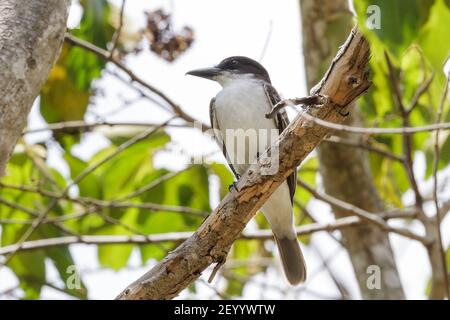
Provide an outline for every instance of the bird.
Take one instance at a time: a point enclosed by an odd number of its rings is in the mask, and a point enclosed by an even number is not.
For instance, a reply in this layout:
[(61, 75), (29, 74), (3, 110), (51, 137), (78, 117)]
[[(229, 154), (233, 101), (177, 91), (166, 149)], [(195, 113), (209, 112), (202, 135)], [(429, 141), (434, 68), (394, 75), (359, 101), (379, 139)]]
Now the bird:
[[(222, 150), (230, 168), (237, 180), (275, 140), (288, 125), (289, 120), (284, 109), (277, 113), (276, 118), (270, 119), (265, 117), (281, 99), (277, 91), (272, 85), (268, 72), (259, 62), (244, 56), (233, 56), (225, 59), (213, 67), (191, 70), (185, 74), (215, 81), (221, 85), (222, 89), (211, 101), (209, 109), (211, 125), (214, 137)], [(291, 285), (297, 285), (305, 281), (307, 272), (306, 265), (294, 227), (293, 216), (293, 201), (296, 185), (296, 169), (292, 174), (279, 186), (260, 209), (270, 225), (279, 253), (285, 276)], [(257, 132), (255, 141), (250, 134), (252, 131)], [(245, 142), (236, 145), (236, 140)]]

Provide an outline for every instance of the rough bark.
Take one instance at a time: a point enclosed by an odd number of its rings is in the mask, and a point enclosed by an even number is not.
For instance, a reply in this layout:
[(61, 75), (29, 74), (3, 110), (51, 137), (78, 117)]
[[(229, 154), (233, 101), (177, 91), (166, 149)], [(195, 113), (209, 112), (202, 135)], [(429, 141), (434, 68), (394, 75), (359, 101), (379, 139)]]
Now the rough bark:
[(69, 0), (2, 0), (0, 4), (0, 135), (0, 176), (3, 175), (6, 165), (26, 122), (27, 116), (35, 99), (48, 76), (50, 70), (59, 54), (63, 41), (70, 2)]
[[(258, 159), (258, 163), (251, 166), (241, 178), (232, 192), (227, 195), (193, 235), (142, 277), (126, 288), (117, 298), (122, 299), (171, 299), (192, 282), (210, 265), (215, 262), (220, 264), (225, 258), (233, 242), (237, 239), (248, 222), (276, 189), (320, 142), (331, 130), (316, 125), (310, 116), (301, 113), (284, 131), (274, 145)], [(370, 53), (368, 43), (356, 30), (349, 37), (321, 83), (319, 93), (330, 98), (327, 103), (310, 111), (315, 117), (337, 123), (342, 123), (345, 118), (339, 111), (346, 112), (357, 97), (367, 90), (370, 85), (366, 68)], [(271, 162), (270, 155), (278, 149), (279, 167), (274, 174), (266, 174)], [(357, 86), (352, 80), (357, 79)], [(340, 166), (348, 165), (343, 162)]]
[[(369, 224), (364, 224), (357, 227), (342, 230), (343, 243), (349, 254), (359, 286), (363, 299), (405, 299), (400, 279), (387, 233), (380, 229)], [(352, 15), (348, 8), (348, 0), (300, 0), (301, 10), (303, 46), (307, 82), (309, 89), (315, 84), (332, 58), (334, 53), (352, 26)], [(326, 193), (371, 212), (381, 212), (384, 205), (373, 183), (367, 152), (361, 149), (330, 143), (322, 143), (318, 149), (319, 165)], [(372, 265), (379, 266), (381, 271), (381, 290), (369, 289), (367, 285), (368, 276), (367, 268)], [(347, 120), (347, 124), (359, 126), (362, 118), (356, 107), (354, 111)], [(346, 211), (333, 208), (336, 218), (348, 215)], [(336, 135), (357, 140), (359, 136), (342, 133)]]

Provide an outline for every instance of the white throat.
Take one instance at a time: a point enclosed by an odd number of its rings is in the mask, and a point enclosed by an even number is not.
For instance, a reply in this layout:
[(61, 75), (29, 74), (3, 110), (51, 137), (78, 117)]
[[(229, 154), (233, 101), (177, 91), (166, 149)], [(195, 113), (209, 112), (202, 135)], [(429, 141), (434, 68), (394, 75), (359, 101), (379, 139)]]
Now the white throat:
[(220, 84), (223, 88), (225, 88), (229, 86), (244, 82), (260, 82), (261, 80), (255, 78), (253, 74), (237, 74), (229, 72), (225, 72), (213, 78), (213, 80), (214, 80)]

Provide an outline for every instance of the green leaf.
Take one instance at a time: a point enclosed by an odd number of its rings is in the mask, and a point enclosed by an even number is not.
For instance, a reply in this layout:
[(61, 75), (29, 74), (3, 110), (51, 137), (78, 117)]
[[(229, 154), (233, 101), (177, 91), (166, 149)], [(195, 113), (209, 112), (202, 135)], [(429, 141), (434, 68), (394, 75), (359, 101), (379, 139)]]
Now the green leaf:
[(244, 287), (246, 283), (237, 279), (232, 278), (228, 277), (227, 282), (225, 290), (224, 289), (225, 294), (231, 297), (238, 297), (242, 296)]
[[(142, 213), (141, 211), (141, 220), (144, 220), (144, 224), (140, 226), (144, 231), (145, 234), (155, 234), (173, 232), (185, 230), (185, 225), (181, 214), (170, 212), (154, 212)], [(161, 260), (168, 252), (174, 248), (174, 243), (164, 243), (166, 244), (146, 245), (140, 247), (142, 263), (144, 263), (150, 259)]]
[[(385, 46), (393, 54), (398, 57), (415, 41), (422, 25), (427, 21), (433, 0), (392, 0), (388, 1), (380, 0), (359, 0), (353, 2), (357, 15), (359, 25), (365, 34), (373, 38), (372, 35), (376, 36)], [(380, 17), (380, 28), (374, 28), (372, 31), (367, 28), (366, 22), (374, 17), (371, 11), (368, 12), (368, 7), (376, 5), (379, 9)]]
[[(450, 16), (448, 5), (442, 0), (393, 0), (389, 1), (377, 0), (359, 0), (354, 2), (358, 18), (358, 24), (370, 43), (372, 54), (371, 64), (373, 85), (371, 89), (362, 99), (362, 109), (368, 118), (384, 124), (388, 115), (391, 119), (393, 114), (399, 115), (398, 111), (393, 108), (394, 104), (383, 52), (387, 51), (394, 65), (401, 67), (402, 72), (398, 76), (402, 91), (403, 103), (407, 106), (417, 88), (421, 84), (434, 73), (435, 78), (429, 89), (429, 93), (422, 96), (419, 100), (419, 105), (411, 116), (417, 120), (427, 120), (429, 116), (434, 120), (434, 108), (436, 108), (436, 99), (429, 98), (440, 96), (444, 83), (442, 68), (444, 61), (448, 56), (450, 51), (450, 42), (441, 40), (446, 37), (447, 22)], [(371, 30), (366, 26), (366, 21), (373, 13), (367, 13), (367, 9), (371, 4), (380, 7), (381, 21), (380, 28)], [(414, 136), (419, 150), (428, 137), (424, 134)], [(373, 118), (376, 112), (376, 119)]]
[[(440, 160), (438, 169), (442, 169), (447, 166), (450, 162), (450, 134), (448, 134), (446, 139), (444, 139), (444, 142), (440, 150), (440, 156), (439, 160)], [(441, 133), (439, 133), (443, 135), (445, 134)]]
[[(170, 137), (164, 132), (159, 132), (152, 135), (147, 139), (141, 141), (131, 146), (120, 153), (98, 169), (98, 173), (101, 177), (101, 181), (104, 199), (111, 200), (119, 198), (126, 195), (135, 190), (138, 185), (140, 185), (144, 178), (150, 174), (153, 170), (152, 159), (156, 151), (170, 141)], [(90, 160), (91, 165), (103, 159), (115, 149), (113, 146), (100, 152)]]
[(70, 277), (73, 275), (67, 272), (69, 267), (75, 265), (71, 254), (68, 246), (62, 246), (60, 247), (50, 248), (45, 250), (46, 254), (52, 261), (65, 285), (65, 292), (71, 295), (80, 299), (87, 299), (87, 289), (83, 282), (80, 279), (80, 288), (69, 289), (67, 285)]
[[(99, 181), (100, 179), (95, 172), (92, 172), (79, 182), (78, 184), (80, 196), (84, 197), (101, 198), (101, 187)], [(65, 152), (64, 157), (70, 169), (71, 177), (73, 180), (81, 173), (90, 166), (86, 162), (74, 156), (67, 152)]]
[[(256, 240), (238, 240), (234, 242), (232, 249), (231, 257), (236, 260), (243, 261), (248, 260), (252, 258), (258, 257), (260, 253), (264, 252), (264, 248), (262, 248), (263, 242)], [(236, 274), (243, 275), (256, 274), (262, 270), (259, 266), (247, 265), (233, 269)]]
[(176, 247), (176, 244), (172, 243), (157, 243), (159, 244), (154, 244), (144, 245), (140, 246), (141, 259), (143, 264), (145, 264), (148, 260), (153, 259), (154, 259), (158, 261), (162, 259), (171, 251)]
[(401, 198), (401, 195), (409, 189), (410, 185), (408, 176), (403, 165), (399, 163), (386, 158), (382, 159), (382, 171), (379, 177), (376, 181), (376, 185), (381, 196), (386, 202), (392, 204), (393, 206), (401, 208), (403, 205)]
[(424, 26), (420, 31), (419, 39), (419, 43), (428, 61), (430, 61), (437, 71), (441, 71), (445, 60), (449, 57), (450, 49), (450, 41), (445, 40), (443, 39), (448, 39), (449, 32), (450, 10), (449, 6), (442, 0), (436, 0), (432, 8), (431, 7), (430, 17)]
[(446, 253), (447, 259), (447, 268), (450, 272), (450, 245), (447, 249), (447, 255)]
[[(123, 143), (127, 141), (137, 135), (144, 132), (148, 128), (142, 129), (144, 128), (127, 128), (123, 129), (115, 128), (110, 131), (106, 131), (105, 136), (114, 144), (112, 145), (118, 146)], [(147, 140), (146, 138), (148, 148), (155, 149), (159, 149), (166, 145), (167, 143), (171, 141), (171, 137), (166, 132), (162, 131), (158, 131), (153, 133)]]
[(116, 271), (118, 271), (126, 266), (129, 258), (132, 252), (133, 246), (126, 244), (112, 244), (108, 245), (98, 245), (98, 254), (100, 265), (103, 267), (111, 268)]
[[(98, 255), (99, 261), (101, 266), (111, 268), (116, 271), (117, 271), (125, 267), (132, 252), (134, 246), (129, 244), (110, 244), (106, 245), (98, 245)], [(106, 235), (131, 235), (131, 232), (126, 231), (123, 227), (116, 225), (107, 225), (95, 234)]]
[[(297, 173), (299, 179), (300, 179), (312, 187), (316, 187), (316, 177), (318, 170), (318, 162), (317, 157), (310, 157), (306, 162), (302, 163)], [(311, 193), (301, 188), (296, 188), (295, 199), (300, 202), (304, 206), (306, 206), (311, 198)]]
[[(243, 280), (250, 276), (257, 274), (266, 270), (266, 266), (255, 265), (250, 263), (246, 263), (247, 260), (263, 257), (268, 257), (269, 254), (264, 247), (264, 243), (258, 240), (236, 240), (233, 245), (229, 257), (230, 261), (231, 259), (242, 264), (243, 265), (232, 269), (232, 273)], [(246, 283), (243, 281), (239, 281), (237, 278), (224, 276), (227, 280), (227, 285), (225, 289), (225, 293), (231, 296), (241, 296), (244, 287)]]
[[(438, 170), (441, 170), (447, 167), (450, 162), (450, 133), (441, 131), (439, 134), (439, 146), (440, 150), (439, 155)], [(427, 147), (425, 150), (425, 157), (426, 163), (425, 178), (429, 178), (433, 174), (434, 170), (435, 162), (435, 143), (434, 138), (435, 140), (435, 135), (431, 135), (431, 138)]]
[[(162, 204), (170, 206), (183, 206), (208, 212), (210, 211), (209, 198), (209, 190), (208, 173), (207, 168), (201, 165), (195, 165), (189, 169), (180, 173), (172, 178), (161, 183), (139, 197), (142, 203), (151, 203)], [(178, 213), (167, 211), (140, 210), (138, 222), (141, 231), (148, 234), (195, 230), (200, 224), (204, 217), (190, 215), (185, 213)], [(160, 259), (165, 255), (167, 250), (171, 250), (174, 246), (170, 244), (164, 244), (160, 245), (146, 245), (141, 247), (141, 255), (144, 263), (149, 259)], [(168, 172), (164, 170), (160, 170), (157, 176), (153, 173), (151, 179), (145, 181), (145, 184)]]
[(42, 250), (36, 250), (38, 251), (20, 252), (15, 255), (7, 265), (15, 274), (19, 280), (20, 286), (24, 291), (25, 294), (24, 299), (39, 299), (41, 288), (46, 283), (45, 256)]
[[(209, 183), (207, 166), (199, 165), (194, 165), (189, 169), (180, 173), (169, 180), (165, 181), (155, 188), (150, 191), (145, 193), (141, 196), (142, 202), (151, 202), (161, 204), (176, 206), (184, 206), (209, 212), (211, 210), (209, 202)], [(162, 191), (165, 195), (162, 199), (161, 197)], [(185, 214), (180, 214), (184, 217), (189, 217)]]

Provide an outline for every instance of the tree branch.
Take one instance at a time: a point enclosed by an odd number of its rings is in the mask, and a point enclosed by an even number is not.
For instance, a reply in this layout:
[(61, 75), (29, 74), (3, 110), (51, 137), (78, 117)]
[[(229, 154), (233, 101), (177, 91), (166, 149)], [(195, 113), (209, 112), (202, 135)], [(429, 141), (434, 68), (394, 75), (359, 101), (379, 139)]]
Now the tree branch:
[(113, 36), (111, 49), (110, 50), (110, 58), (112, 58), (113, 57), (118, 44), (121, 33), (123, 26), (124, 18), (124, 14), (126, 2), (126, 0), (122, 0), (122, 4), (120, 9), (119, 18), (119, 24)]
[[(167, 103), (175, 115), (176, 115), (190, 124), (199, 123), (199, 121), (193, 118), (184, 112), (181, 107), (160, 90), (150, 84), (138, 76), (130, 69), (126, 66), (120, 61), (116, 59), (107, 51), (88, 42), (78, 38), (74, 36), (67, 32), (65, 39), (70, 43), (74, 45), (78, 46), (95, 54), (106, 61), (113, 63), (117, 67), (128, 75), (132, 81), (139, 84), (160, 98), (166, 103)], [(209, 126), (202, 124), (202, 129), (203, 127), (205, 131)]]
[(340, 124), (333, 123), (322, 119), (316, 118), (311, 115), (306, 115), (309, 120), (320, 126), (333, 130), (343, 132), (358, 134), (372, 135), (389, 134), (411, 134), (425, 132), (430, 132), (440, 130), (450, 130), (450, 122), (438, 123), (428, 125), (413, 127), (386, 128), (377, 128), (375, 127), (371, 128), (352, 126)]
[(340, 144), (347, 146), (364, 149), (378, 154), (384, 157), (403, 163), (405, 160), (404, 158), (393, 153), (389, 151), (373, 146), (369, 142), (365, 141), (355, 141), (355, 140), (337, 136), (333, 136), (326, 139), (322, 142)]
[[(237, 183), (235, 189), (223, 199), (219, 205), (192, 236), (167, 256), (152, 269), (122, 292), (117, 299), (169, 299), (174, 297), (198, 277), (211, 263), (223, 261), (233, 242), (237, 239), (247, 223), (276, 189), (283, 182), (331, 130), (315, 125), (304, 113), (298, 115), (280, 136), (278, 140), (268, 151), (258, 158), (258, 163), (252, 165)], [(367, 69), (370, 52), (368, 43), (355, 28), (341, 48), (321, 83), (317, 93), (329, 98), (327, 103), (317, 108), (312, 108), (308, 111), (317, 118), (336, 123), (344, 122), (343, 112), (347, 112), (351, 103), (368, 89), (370, 85)], [(271, 168), (271, 156), (275, 159), (275, 155), (279, 155), (278, 167), (275, 173), (267, 174)]]
[(315, 190), (301, 180), (297, 180), (298, 185), (310, 192), (314, 197), (342, 210), (349, 212), (357, 216), (366, 221), (376, 225), (383, 230), (390, 232), (396, 233), (405, 237), (416, 240), (420, 242), (425, 245), (429, 245), (430, 241), (431, 240), (419, 235), (409, 230), (404, 228), (394, 227), (389, 226), (380, 215), (371, 213), (358, 207), (354, 205)]
[[(433, 170), (433, 194), (436, 212), (435, 219), (435, 225), (437, 246), (440, 253), (440, 261), (435, 263), (440, 263), (441, 267), (443, 271), (441, 280), (443, 289), (443, 295), (444, 299), (449, 299), (449, 279), (447, 271), (448, 269), (445, 249), (443, 245), (441, 229), (441, 219), (440, 212), (439, 201), (437, 193), (438, 185), (438, 172), (440, 155), (439, 138), (439, 129), (435, 134), (435, 143), (434, 147), (435, 151), (435, 156)], [(436, 123), (440, 123), (441, 121), (444, 105), (447, 98), (449, 83), (450, 73), (446, 75), (446, 84), (442, 94), (438, 109)]]
[(169, 123), (174, 118), (171, 118), (159, 126), (154, 128), (150, 128), (145, 131), (138, 134), (120, 145), (111, 153), (85, 169), (75, 177), (72, 181), (62, 192), (59, 197), (52, 198), (50, 202), (45, 209), (41, 211), (33, 222), (25, 231), (21, 236), (17, 243), (17, 250), (10, 253), (0, 265), (1, 266), (6, 265), (15, 254), (15, 253), (21, 249), (22, 244), (28, 240), (28, 239), (43, 222), (44, 222), (51, 211), (57, 204), (59, 199), (68, 195), (69, 189), (80, 182), (90, 174), (117, 155), (136, 143), (147, 138)]

